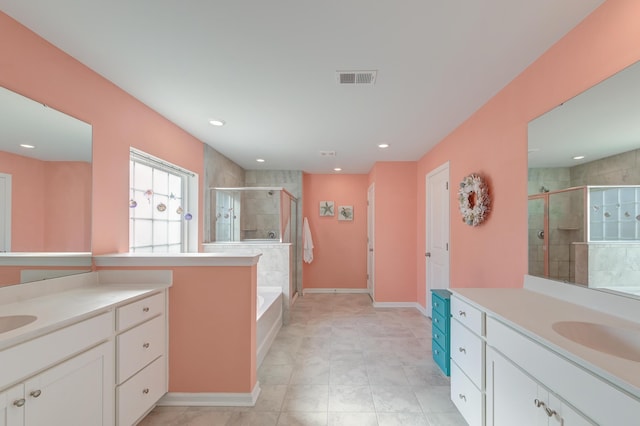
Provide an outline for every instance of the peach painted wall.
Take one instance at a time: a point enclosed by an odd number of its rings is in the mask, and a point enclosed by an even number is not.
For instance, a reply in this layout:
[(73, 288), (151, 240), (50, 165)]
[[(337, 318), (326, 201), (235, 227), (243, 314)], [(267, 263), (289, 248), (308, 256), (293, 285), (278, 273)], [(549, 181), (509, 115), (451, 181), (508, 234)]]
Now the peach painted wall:
[[(368, 184), (367, 175), (343, 174), (303, 174), (303, 215), (308, 219), (314, 245), (314, 259), (311, 264), (303, 263), (303, 284), (305, 289), (314, 288), (366, 288), (367, 261), (366, 257), (367, 219), (367, 210), (366, 201)], [(337, 208), (342, 205), (350, 205), (354, 207), (354, 221), (339, 221)], [(319, 217), (319, 206), (321, 201), (335, 201), (335, 216)]]
[(5, 152), (0, 152), (0, 172), (12, 175), (11, 182), (12, 187), (11, 224), (11, 250), (16, 252), (25, 251), (44, 251), (44, 236), (45, 232), (43, 215), (45, 195), (45, 172), (44, 163), (38, 160)]
[(45, 172), (46, 178), (44, 185), (46, 196), (46, 203), (43, 211), (45, 232), (44, 239), (44, 251), (51, 252), (72, 251), (87, 252), (91, 251), (91, 191), (92, 183), (91, 164), (84, 162), (45, 162)]
[(257, 381), (256, 313), (257, 291), (257, 265), (232, 267), (155, 267), (151, 268), (111, 267), (99, 267), (98, 270), (154, 269), (172, 270), (174, 284), (169, 289), (169, 392), (208, 393), (251, 393)]
[[(91, 124), (93, 132), (92, 251), (96, 254), (128, 251), (128, 214), (129, 148), (132, 146), (197, 173), (202, 187), (204, 147), (202, 143), (113, 84), (52, 45), (8, 16), (0, 12), (0, 56), (2, 63), (0, 85)], [(198, 210), (192, 214), (202, 216), (202, 203), (200, 199)], [(199, 244), (203, 240), (199, 230)]]
[(83, 162), (48, 162), (0, 151), (0, 172), (12, 174), (12, 235), (11, 250), (17, 252), (30, 251), (34, 252), (49, 251), (90, 251), (90, 213), (91, 165)]
[[(527, 122), (640, 59), (640, 3), (636, 0), (609, 0), (596, 10), (433, 149), (418, 162), (417, 185), (417, 253), (423, 252), (425, 245), (425, 174), (447, 161), (450, 161), (451, 196), (451, 287), (520, 287), (527, 268)], [(463, 224), (458, 213), (456, 193), (458, 183), (466, 174), (477, 172), (487, 175), (493, 200), (493, 211), (484, 225), (474, 228)], [(425, 264), (420, 258), (417, 264), (418, 288), (418, 301), (424, 306), (426, 297)]]
[(380, 162), (375, 164), (369, 177), (369, 181), (374, 184), (375, 198), (375, 286), (374, 301), (379, 302), (414, 302), (416, 298), (416, 236), (415, 227), (417, 207), (416, 202), (416, 162)]

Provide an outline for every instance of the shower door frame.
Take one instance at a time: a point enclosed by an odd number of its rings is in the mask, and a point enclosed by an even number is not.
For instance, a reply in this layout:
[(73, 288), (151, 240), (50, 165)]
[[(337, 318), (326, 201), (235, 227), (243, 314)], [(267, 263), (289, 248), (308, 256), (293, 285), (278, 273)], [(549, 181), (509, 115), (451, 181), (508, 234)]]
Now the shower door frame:
[(588, 205), (588, 190), (589, 186), (580, 186), (576, 187), (572, 187), (559, 190), (555, 190), (543, 193), (528, 195), (528, 201), (539, 199), (544, 199), (544, 205), (543, 230), (544, 236), (543, 241), (544, 263), (544, 274), (545, 278), (549, 277), (549, 208), (550, 196), (566, 192), (570, 192), (579, 190), (583, 190), (583, 211), (585, 211), (583, 228), (584, 236), (583, 240), (588, 240), (588, 216), (589, 212), (587, 207)]

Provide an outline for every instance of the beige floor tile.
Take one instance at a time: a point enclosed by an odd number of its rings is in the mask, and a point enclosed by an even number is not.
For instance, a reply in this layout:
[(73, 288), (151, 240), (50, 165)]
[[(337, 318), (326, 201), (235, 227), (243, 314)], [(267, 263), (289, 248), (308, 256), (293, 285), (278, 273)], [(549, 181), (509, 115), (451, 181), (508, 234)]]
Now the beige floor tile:
[(283, 406), (283, 411), (286, 412), (296, 411), (311, 412), (326, 412), (328, 408), (328, 385), (289, 385), (285, 398)]
[(328, 416), (327, 412), (283, 412), (280, 416), (277, 426), (326, 426)]
[(413, 426), (464, 426), (465, 422), (449, 399), (450, 379), (441, 372), (433, 361), (431, 351), (431, 322), (415, 309), (373, 309), (369, 296), (364, 294), (349, 295), (315, 294), (299, 298), (291, 310), (290, 323), (281, 329), (258, 372), (258, 378), (262, 390), (255, 407), (157, 407), (141, 422), (140, 426), (252, 426), (292, 425), (311, 426), (387, 426), (392, 425)]
[(355, 386), (333, 385), (329, 387), (329, 399), (328, 410), (331, 412), (375, 412), (370, 386)]
[(331, 412), (328, 413), (328, 426), (378, 426), (377, 414), (373, 413), (355, 413)]

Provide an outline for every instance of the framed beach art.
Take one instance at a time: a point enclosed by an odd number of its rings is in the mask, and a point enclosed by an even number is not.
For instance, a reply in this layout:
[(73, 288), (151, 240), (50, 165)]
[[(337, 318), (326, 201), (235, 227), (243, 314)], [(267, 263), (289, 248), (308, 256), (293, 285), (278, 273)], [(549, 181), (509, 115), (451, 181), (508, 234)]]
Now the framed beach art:
[(321, 201), (320, 203), (319, 210), (319, 214), (321, 217), (328, 216), (334, 216), (334, 201)]
[(339, 206), (338, 211), (338, 220), (343, 221), (352, 221), (353, 219), (354, 213), (353, 206)]

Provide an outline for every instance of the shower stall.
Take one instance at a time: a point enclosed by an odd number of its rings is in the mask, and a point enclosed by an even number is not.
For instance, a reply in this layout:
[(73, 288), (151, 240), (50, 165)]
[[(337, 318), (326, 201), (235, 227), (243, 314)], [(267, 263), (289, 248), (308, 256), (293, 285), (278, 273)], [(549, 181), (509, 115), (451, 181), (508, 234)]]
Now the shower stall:
[(284, 304), (284, 320), (288, 320), (288, 308), (294, 301), (299, 291), (299, 271), (301, 267), (301, 259), (299, 255), (299, 223), (298, 199), (282, 187), (239, 187), (235, 188), (209, 188), (209, 205), (205, 216), (209, 222), (209, 232), (205, 234), (204, 252), (213, 253), (250, 254), (261, 254), (257, 269), (257, 283), (260, 290), (280, 288), (287, 303)]
[(210, 188), (210, 217), (211, 221), (209, 242), (271, 242), (292, 243), (296, 241), (297, 235), (298, 200), (282, 187), (243, 187), (241, 188)]
[[(584, 186), (530, 195), (528, 208), (529, 274), (594, 287), (609, 287), (627, 279), (624, 270), (629, 262), (628, 258), (610, 255), (612, 246), (629, 253), (629, 249), (637, 254), (640, 250), (640, 186), (629, 185), (625, 186)], [(617, 271), (616, 275), (611, 275), (611, 271)], [(603, 273), (610, 274), (606, 278)]]

